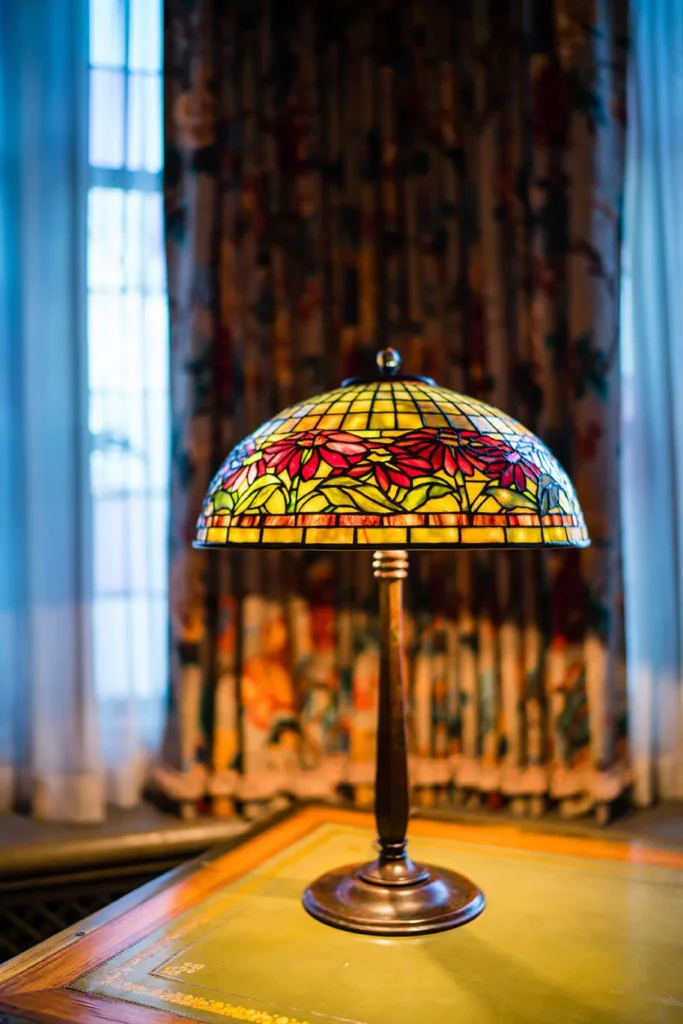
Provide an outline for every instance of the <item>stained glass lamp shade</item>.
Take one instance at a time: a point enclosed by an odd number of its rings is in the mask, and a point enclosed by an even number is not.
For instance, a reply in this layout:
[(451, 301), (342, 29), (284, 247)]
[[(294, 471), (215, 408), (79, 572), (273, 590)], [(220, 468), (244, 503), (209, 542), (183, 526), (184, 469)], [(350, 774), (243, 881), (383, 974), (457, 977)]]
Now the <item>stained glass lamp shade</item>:
[(397, 376), (366, 382), (352, 381), (334, 391), (290, 407), (260, 427), (232, 451), (211, 483), (197, 527), (197, 545), (401, 548), (585, 545), (588, 541), (583, 516), (569, 478), (542, 442), (515, 420), (484, 403), (436, 386), (431, 380)]
[(380, 857), (370, 864), (336, 870), (313, 883), (304, 893), (304, 905), (316, 918), (341, 927), (376, 934), (413, 934), (453, 927), (475, 917), (485, 906), (481, 892), (469, 880), (437, 868), (415, 866), (406, 853), (408, 790), (405, 734), (401, 589), (408, 567), (406, 550), (444, 548), (519, 548), (535, 546), (586, 546), (590, 540), (571, 480), (543, 443), (513, 418), (484, 403), (437, 386), (431, 379), (401, 374), (399, 354), (389, 348), (378, 355), (379, 373), (375, 379), (345, 381), (340, 388), (286, 409), (246, 438), (230, 453), (210, 485), (197, 526), (196, 547), (289, 547), (375, 550), (373, 566), (380, 587), (381, 658), (376, 798)]

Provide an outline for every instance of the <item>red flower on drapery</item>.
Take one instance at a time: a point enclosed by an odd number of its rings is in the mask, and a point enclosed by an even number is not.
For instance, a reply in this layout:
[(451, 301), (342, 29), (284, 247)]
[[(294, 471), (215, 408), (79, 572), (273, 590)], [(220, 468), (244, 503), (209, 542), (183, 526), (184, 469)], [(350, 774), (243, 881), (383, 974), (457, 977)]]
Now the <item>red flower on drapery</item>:
[(321, 460), (328, 464), (336, 474), (349, 471), (367, 451), (368, 447), (360, 438), (345, 432), (323, 432), (305, 431), (281, 439), (263, 449), (263, 458), (266, 466), (275, 473), (281, 473), (286, 469), (293, 481), (300, 472), (302, 480), (310, 480), (318, 470)]
[(458, 431), (450, 429), (426, 427), (406, 434), (388, 448), (393, 453), (409, 453), (425, 461), (428, 467), (427, 472), (435, 472), (443, 470), (453, 477), (458, 470), (470, 477), (478, 466), (476, 443), (482, 438), (477, 432), (468, 430)]
[(540, 468), (536, 465), (521, 452), (507, 444), (503, 441), (485, 436), (480, 436), (477, 452), (477, 458), (481, 467), (487, 475), (496, 478), (501, 487), (508, 488), (514, 484), (520, 492), (527, 488), (527, 481), (537, 481), (541, 473)]
[(405, 449), (399, 448), (397, 444), (385, 445), (372, 444), (368, 451), (367, 457), (349, 470), (348, 475), (357, 478), (364, 478), (368, 474), (373, 476), (378, 487), (386, 494), (392, 485), (405, 488), (410, 488), (413, 478), (431, 475), (431, 464), (423, 457)]

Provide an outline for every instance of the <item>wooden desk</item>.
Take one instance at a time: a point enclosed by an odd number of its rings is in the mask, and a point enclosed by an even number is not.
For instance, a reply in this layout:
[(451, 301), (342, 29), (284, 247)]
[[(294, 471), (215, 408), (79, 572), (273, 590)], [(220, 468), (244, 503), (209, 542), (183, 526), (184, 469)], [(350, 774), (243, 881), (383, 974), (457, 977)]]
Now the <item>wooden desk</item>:
[(683, 1021), (683, 854), (642, 844), (546, 835), (509, 825), (493, 826), (413, 821), (410, 832), (413, 856), (459, 870), (478, 881), (489, 904), (480, 919), (456, 931), (418, 938), (382, 940), (336, 931), (313, 921), (300, 906), (300, 893), (306, 882), (326, 868), (365, 858), (372, 835), (371, 817), (353, 812), (311, 808), (302, 810), (232, 850), (196, 862), (122, 907), (110, 920), (75, 928), (0, 967), (0, 1011), (11, 1019), (58, 1024), (186, 1024), (188, 1018), (210, 1024), (245, 1020), (258, 1024), (478, 1024), (554, 1024), (563, 1020), (603, 1024)]

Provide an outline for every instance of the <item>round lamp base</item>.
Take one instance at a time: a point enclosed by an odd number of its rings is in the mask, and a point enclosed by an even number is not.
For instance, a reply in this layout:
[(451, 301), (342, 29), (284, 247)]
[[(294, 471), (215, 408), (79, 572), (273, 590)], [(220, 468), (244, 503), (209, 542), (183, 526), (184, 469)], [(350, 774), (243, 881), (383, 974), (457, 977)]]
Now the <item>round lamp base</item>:
[(349, 865), (321, 876), (306, 889), (302, 899), (304, 907), (312, 916), (326, 924), (350, 931), (381, 936), (404, 936), (424, 934), (455, 928), (476, 918), (485, 909), (485, 897), (476, 885), (463, 876), (445, 869), (428, 866), (416, 866), (407, 858), (399, 863), (383, 864)]

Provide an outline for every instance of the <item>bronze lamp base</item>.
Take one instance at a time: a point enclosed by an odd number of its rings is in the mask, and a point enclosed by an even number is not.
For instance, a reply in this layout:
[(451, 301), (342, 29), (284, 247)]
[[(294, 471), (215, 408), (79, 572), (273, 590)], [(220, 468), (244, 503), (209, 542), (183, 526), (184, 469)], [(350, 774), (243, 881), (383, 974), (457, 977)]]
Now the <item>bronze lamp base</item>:
[(310, 914), (324, 923), (350, 931), (386, 936), (417, 935), (454, 928), (475, 918), (483, 911), (485, 904), (484, 896), (472, 882), (457, 873), (429, 866), (419, 867), (406, 857), (402, 861), (382, 863), (380, 859), (362, 866), (352, 865), (327, 873), (316, 880), (303, 894), (303, 905)]
[(303, 893), (303, 905), (312, 916), (329, 925), (351, 931), (383, 936), (417, 935), (454, 928), (476, 918), (485, 908), (485, 897), (475, 884), (459, 874), (436, 867), (415, 865), (406, 853), (406, 835), (409, 813), (409, 798), (403, 676), (402, 581), (407, 576), (408, 558), (403, 551), (379, 551), (374, 554), (373, 568), (380, 587), (380, 624), (381, 634), (375, 813), (377, 822), (379, 857), (371, 863), (347, 866), (325, 874), (312, 883)]

